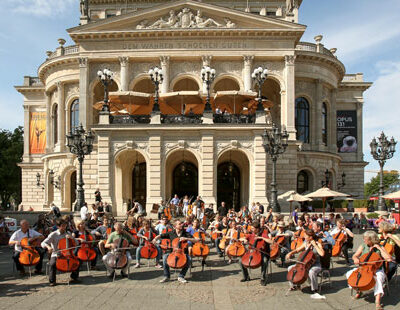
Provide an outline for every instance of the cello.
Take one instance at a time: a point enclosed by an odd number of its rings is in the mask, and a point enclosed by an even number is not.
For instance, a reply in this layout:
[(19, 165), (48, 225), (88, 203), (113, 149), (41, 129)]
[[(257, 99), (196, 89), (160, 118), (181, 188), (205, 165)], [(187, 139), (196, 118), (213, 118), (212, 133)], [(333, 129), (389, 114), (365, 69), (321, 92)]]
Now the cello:
[(195, 243), (194, 244), (192, 250), (192, 255), (195, 257), (203, 257), (204, 260), (209, 254), (209, 248), (205, 243), (205, 233), (201, 231), (198, 231), (194, 233), (193, 237), (201, 240)]
[(141, 257), (147, 259), (153, 259), (157, 257), (158, 253), (158, 251), (156, 247), (152, 242), (152, 240), (156, 237), (155, 233), (152, 232), (151, 224), (151, 220), (150, 223), (149, 231), (145, 232), (144, 236), (146, 237), (144, 245), (141, 249), (140, 252)]
[[(171, 248), (171, 240), (166, 238), (161, 240), (160, 247), (163, 251), (164, 252)], [(164, 234), (172, 231), (174, 229), (169, 226), (165, 228), (164, 228), (162, 232), (162, 234)]]
[(185, 252), (184, 254), (184, 250), (188, 245), (187, 241), (180, 241), (180, 237), (176, 238), (172, 241), (173, 249), (172, 253), (169, 254), (167, 259), (167, 263), (171, 268), (176, 269), (181, 269), (185, 266), (187, 262), (187, 258)]
[(374, 287), (376, 282), (374, 276), (377, 270), (380, 269), (383, 263), (383, 260), (380, 254), (378, 254), (376, 248), (372, 248), (369, 252), (361, 256), (359, 260), (361, 265), (352, 273), (348, 279), (348, 285), (354, 289), (358, 291), (366, 291)]
[(33, 266), (37, 265), (40, 261), (40, 256), (39, 252), (34, 248), (39, 246), (39, 245), (36, 240), (34, 242), (30, 242), (29, 232), (29, 228), (27, 232), (27, 237), (23, 238), (20, 243), (23, 250), (20, 254), (19, 259), (19, 261), (22, 265), (27, 266)]
[(83, 239), (85, 241), (82, 241), (81, 245), (77, 253), (77, 257), (82, 261), (86, 262), (91, 261), (95, 259), (97, 254), (96, 253), (92, 246), (94, 239), (92, 235), (88, 234), (86, 230), (84, 230), (83, 234), (79, 235), (79, 239)]
[(117, 239), (112, 243), (116, 246), (111, 250), (111, 254), (107, 255), (107, 264), (110, 268), (115, 269), (122, 269), (127, 265), (128, 261), (127, 255), (126, 254), (126, 250), (129, 249), (129, 242), (125, 239), (121, 237)]
[(317, 259), (315, 254), (313, 251), (313, 247), (311, 244), (306, 250), (300, 253), (298, 261), (297, 261), (295, 266), (291, 269), (290, 270), (287, 275), (287, 280), (291, 282), (295, 285), (301, 285), (307, 280), (309, 271), (312, 266), (313, 266)]
[(240, 231), (240, 227), (238, 227), (235, 238), (234, 239), (235, 241), (231, 244), (230, 244), (228, 249), (227, 252), (228, 256), (235, 257), (240, 257), (244, 255), (246, 250), (244, 244), (239, 240), (245, 237), (245, 235), (241, 232)]
[(340, 230), (338, 233), (333, 236), (335, 243), (333, 246), (332, 251), (332, 257), (336, 257), (340, 255), (342, 248), (343, 244), (347, 241), (347, 236), (348, 235), (344, 234), (343, 230)]
[(58, 255), (56, 263), (56, 267), (58, 271), (65, 272), (70, 272), (75, 271), (79, 268), (80, 264), (79, 260), (75, 255), (73, 249), (77, 248), (75, 240), (66, 236), (58, 241)]
[(291, 243), (291, 250), (294, 250), (298, 248), (303, 244), (304, 240), (304, 233), (305, 235), (304, 229), (301, 229), (294, 233), (294, 239)]
[(259, 246), (259, 242), (263, 242), (263, 240), (257, 239), (256, 239), (253, 244), (249, 246), (249, 250), (243, 255), (241, 259), (242, 265), (246, 268), (255, 269), (260, 267), (262, 263), (262, 256), (260, 252)]
[(276, 236), (274, 237), (273, 242), (270, 247), (270, 259), (273, 260), (274, 260), (279, 257), (281, 252), (280, 248), (284, 245), (286, 238), (285, 240), (285, 236), (281, 235), (280, 236)]

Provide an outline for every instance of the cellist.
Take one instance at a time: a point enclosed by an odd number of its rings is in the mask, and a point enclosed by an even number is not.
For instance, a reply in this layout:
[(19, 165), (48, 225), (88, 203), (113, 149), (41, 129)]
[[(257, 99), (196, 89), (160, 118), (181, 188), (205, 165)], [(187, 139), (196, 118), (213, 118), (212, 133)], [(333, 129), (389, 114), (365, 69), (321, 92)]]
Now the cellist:
[(108, 240), (107, 230), (109, 227), (110, 221), (105, 215), (103, 218), (103, 224), (100, 226), (99, 226), (91, 232), (97, 239), (101, 239), (100, 240), (98, 244), (98, 248), (102, 256), (106, 255), (105, 254), (105, 246), (104, 248), (107, 238)]
[[(85, 235), (86, 234), (92, 236), (93, 240), (95, 240), (95, 236), (86, 228), (86, 222), (84, 221), (80, 221), (77, 226), (77, 231), (73, 232), (72, 235), (81, 244), (85, 243), (87, 241), (83, 238), (79, 238)], [(93, 241), (91, 245), (96, 254), (96, 255), (94, 259), (90, 262), (90, 266), (91, 270), (96, 270), (96, 266), (98, 257), (100, 253), (99, 254), (99, 249), (96, 247), (94, 242)], [(74, 253), (77, 257), (77, 254), (80, 248), (76, 248), (74, 252)], [(82, 265), (82, 261), (80, 261), (81, 263)]]
[[(270, 251), (269, 245), (273, 241), (268, 237), (267, 233), (267, 229), (264, 233), (263, 230), (260, 226), (260, 223), (257, 221), (252, 224), (252, 230), (251, 234), (246, 234), (245, 238), (246, 238), (245, 244), (254, 245), (256, 240), (261, 240), (257, 242), (257, 247), (259, 250), (262, 258), (261, 269), (261, 278), (260, 282), (262, 286), (266, 286), (267, 282), (267, 269), (269, 257), (269, 249)], [(238, 264), (240, 264), (243, 275), (241, 282), (250, 281), (249, 273), (247, 269), (242, 265), (242, 261), (240, 259)]]
[(286, 230), (286, 226), (284, 221), (279, 221), (277, 224), (277, 230), (271, 232), (270, 235), (271, 238), (276, 237), (283, 236), (285, 237), (285, 241), (280, 251), (281, 265), (281, 267), (284, 267), (286, 255), (290, 250), (290, 238), (293, 237), (293, 232), (289, 230)]
[[(294, 254), (299, 253), (307, 250), (312, 245), (312, 250), (316, 256), (316, 260), (309, 270), (308, 275), (309, 280), (310, 278), (311, 286), (311, 291), (315, 294), (310, 297), (313, 298), (320, 297), (317, 292), (318, 288), (318, 274), (321, 270), (320, 259), (321, 256), (324, 256), (325, 252), (321, 244), (317, 242), (317, 238), (313, 230), (306, 229), (304, 237), (305, 237), (304, 243), (298, 248), (290, 252), (285, 256), (288, 261)], [(294, 285), (289, 281), (291, 288), (290, 290), (296, 290), (300, 288)], [(296, 266), (294, 265), (288, 267), (288, 272)]]
[[(204, 229), (200, 227), (200, 221), (199, 219), (195, 219), (193, 222), (193, 225), (187, 228), (186, 231), (192, 236), (197, 232), (201, 232), (205, 234), (207, 236), (209, 236)], [(189, 256), (192, 256), (193, 243), (189, 242), (188, 251)], [(203, 258), (202, 263), (202, 265), (205, 265), (205, 258)]]
[(348, 253), (348, 249), (353, 247), (352, 241), (354, 236), (354, 235), (345, 225), (345, 220), (343, 219), (337, 219), (336, 222), (336, 227), (330, 231), (330, 233), (333, 237), (340, 232), (341, 232), (346, 235), (347, 235), (347, 241), (343, 243), (342, 248), (342, 252), (346, 261), (346, 262), (349, 266), (350, 263)]
[[(175, 223), (174, 230), (157, 236), (152, 240), (155, 245), (159, 239), (168, 239), (172, 241), (177, 238), (181, 241), (187, 241), (196, 242), (201, 241), (196, 238), (192, 238), (189, 233), (185, 232), (187, 231), (183, 229), (183, 224), (180, 220), (176, 220)], [(167, 261), (170, 251), (163, 255), (163, 260), (164, 278), (159, 282), (161, 283), (168, 282), (170, 278), (170, 269)], [(187, 280), (183, 277), (185, 277), (187, 271), (191, 265), (191, 259), (189, 255), (185, 252), (187, 260), (186, 265), (183, 267), (178, 276), (178, 281), (182, 283), (187, 283)]]
[[(136, 250), (136, 260), (137, 262), (134, 268), (140, 268), (140, 261), (141, 257), (140, 252), (143, 247), (145, 244), (145, 240), (148, 240), (147, 236), (146, 238), (146, 233), (154, 234), (156, 235), (158, 234), (156, 230), (152, 227), (151, 228), (151, 224), (149, 220), (144, 220), (143, 225), (143, 226), (138, 232), (136, 237), (140, 238), (139, 246)], [(156, 264), (155, 267), (158, 268), (162, 268), (161, 264), (160, 266), (160, 261), (162, 253), (161, 249), (158, 244), (155, 246), (157, 250)]]
[[(228, 264), (231, 264), (232, 262), (232, 257), (230, 257), (228, 253), (229, 249), (229, 248), (234, 242), (238, 231), (237, 222), (234, 220), (232, 220), (230, 224), (230, 228), (227, 233), (225, 238), (228, 242), (228, 244), (225, 248), (225, 252), (228, 256), (229, 257)], [(243, 242), (247, 239), (244, 238), (242, 239), (236, 241), (239, 241)]]
[[(74, 239), (71, 234), (67, 233), (66, 228), (67, 230), (67, 222), (62, 219), (57, 219), (56, 222), (57, 226), (57, 230), (49, 234), (49, 235), (41, 244), (42, 248), (46, 248), (51, 256), (49, 264), (49, 280), (50, 286), (56, 286), (56, 271), (57, 271), (56, 267), (58, 252), (58, 245), (60, 240), (66, 238)], [(79, 276), (79, 268), (72, 272), (70, 276), (70, 282), (79, 282), (78, 278)]]
[[(384, 247), (379, 244), (379, 239), (377, 234), (373, 231), (366, 231), (363, 236), (364, 244), (360, 245), (355, 253), (352, 258), (355, 265), (360, 265), (360, 257), (369, 252), (374, 248), (378, 251), (383, 260), (390, 262), (394, 259), (388, 254)], [(382, 267), (376, 271), (375, 278), (374, 294), (375, 298), (376, 309), (379, 310), (383, 309), (381, 302), (382, 298), (384, 294), (384, 286), (386, 275)], [(357, 268), (353, 268), (346, 273), (347, 280), (351, 275)], [(355, 297), (356, 299), (360, 298), (362, 295), (361, 291), (356, 293)]]
[[(392, 248), (393, 246), (393, 253), (387, 253), (392, 255), (393, 261), (395, 258), (395, 246), (400, 247), (400, 240), (397, 236), (392, 234), (394, 230), (394, 226), (388, 222), (384, 221), (385, 222), (380, 222), (378, 226), (378, 237), (380, 241), (381, 239), (381, 245), (383, 245), (383, 243), (388, 243)], [(389, 282), (395, 273), (397, 268), (397, 264), (394, 262), (389, 262), (388, 264), (384, 264), (385, 271), (387, 275), (388, 279)]]
[[(21, 228), (13, 233), (9, 241), (9, 245), (14, 245), (14, 250), (13, 259), (15, 263), (16, 267), (22, 277), (25, 273), (24, 266), (20, 263), (19, 259), (20, 255), (23, 250), (21, 246), (21, 240), (24, 238), (29, 238), (29, 242), (31, 243), (35, 241), (40, 241), (40, 242), (44, 239), (43, 235), (34, 230), (30, 228), (28, 221), (24, 219), (20, 223)], [(35, 248), (39, 253), (40, 257), (40, 261), (35, 267), (35, 274), (42, 274), (42, 263), (44, 252), (42, 248), (36, 247)]]

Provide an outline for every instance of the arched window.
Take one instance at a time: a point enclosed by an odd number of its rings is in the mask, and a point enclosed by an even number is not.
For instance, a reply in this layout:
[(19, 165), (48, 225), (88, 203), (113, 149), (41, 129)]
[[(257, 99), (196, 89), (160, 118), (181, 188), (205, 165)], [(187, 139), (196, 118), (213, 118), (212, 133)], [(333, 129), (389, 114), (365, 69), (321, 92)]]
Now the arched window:
[(297, 192), (301, 194), (308, 191), (309, 189), (309, 177), (307, 172), (303, 170), (299, 172), (297, 176)]
[(74, 129), (79, 126), (79, 100), (77, 99), (75, 99), (71, 105), (70, 114), (70, 130), (72, 131), (76, 130)]
[(53, 105), (52, 116), (52, 121), (53, 143), (54, 145), (57, 144), (58, 140), (58, 105), (56, 104)]
[(309, 143), (309, 104), (308, 102), (305, 98), (301, 97), (296, 99), (295, 106), (295, 124), (297, 133), (296, 134), (296, 139), (305, 143)]
[(327, 110), (326, 102), (322, 103), (322, 141), (324, 145), (327, 145), (328, 141), (327, 130), (328, 119)]

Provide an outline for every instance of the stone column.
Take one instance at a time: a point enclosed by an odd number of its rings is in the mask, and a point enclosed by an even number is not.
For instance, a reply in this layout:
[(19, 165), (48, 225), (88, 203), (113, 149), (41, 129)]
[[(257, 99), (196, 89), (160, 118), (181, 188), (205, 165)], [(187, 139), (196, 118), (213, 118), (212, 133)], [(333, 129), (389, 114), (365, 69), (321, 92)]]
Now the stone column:
[(146, 187), (147, 185), (147, 192), (146, 209), (149, 213), (153, 204), (160, 202), (162, 198), (161, 191), (161, 138), (161, 133), (151, 132), (149, 139), (149, 156), (147, 180)]
[[(205, 55), (203, 56), (202, 57), (202, 65), (203, 67), (208, 66), (212, 65), (211, 64), (212, 56), (210, 55)], [(206, 94), (207, 92), (207, 87), (206, 83), (203, 83), (203, 93)], [(211, 90), (210, 90), (211, 92), (213, 91)]]
[(64, 86), (61, 82), (57, 82), (57, 97), (58, 117), (57, 126), (58, 134), (57, 145), (56, 143), (55, 150), (57, 152), (63, 152), (65, 144), (65, 112), (64, 91)]
[(45, 93), (46, 103), (46, 153), (49, 153), (52, 145), (53, 140), (52, 137), (53, 132), (52, 131), (52, 120), (51, 101), (51, 93), (46, 91)]
[(312, 142), (314, 145), (313, 149), (316, 150), (321, 150), (322, 140), (322, 86), (323, 88), (322, 82), (320, 79), (316, 79), (318, 80), (315, 80), (315, 103), (313, 108), (312, 106), (314, 113), (314, 125), (311, 121), (310, 123), (310, 127), (311, 135), (313, 138), (313, 142)]
[(79, 66), (80, 70), (79, 83), (79, 92), (80, 90), (79, 99), (79, 119), (82, 124), (84, 128), (88, 128), (92, 121), (92, 110), (90, 106), (89, 99), (89, 74), (88, 57), (83, 57), (79, 59)]
[(128, 91), (129, 89), (129, 57), (122, 56), (124, 57), (119, 57), (120, 65), (121, 86), (121, 91)]
[(287, 131), (289, 134), (289, 140), (296, 140), (295, 117), (295, 61), (296, 55), (285, 55), (285, 71), (286, 93), (286, 102), (281, 102), (281, 124), (285, 126)]
[(363, 146), (362, 142), (363, 126), (363, 99), (358, 99), (361, 100), (356, 103), (357, 111), (357, 160), (359, 161), (363, 161)]
[(214, 165), (214, 158), (218, 157), (214, 153), (214, 138), (213, 134), (204, 134), (202, 137), (202, 164), (201, 162), (202, 177), (200, 178), (199, 191), (200, 195), (207, 204), (212, 203), (216, 206), (217, 180), (217, 172), (215, 171), (216, 165)]
[(28, 105), (24, 105), (24, 133), (25, 131), (24, 138), (24, 148), (23, 161), (25, 162), (29, 162), (29, 158), (30, 154), (29, 152), (30, 148), (29, 136), (30, 128), (30, 106)]
[[(97, 132), (98, 140), (98, 158), (97, 162), (98, 168), (98, 188), (100, 189), (103, 200), (104, 201), (108, 202), (112, 201), (113, 207), (113, 211), (112, 209), (114, 215), (126, 215), (121, 213), (120, 209), (122, 206), (116, 204), (112, 199), (112, 179), (113, 181), (112, 172), (113, 170), (111, 158), (112, 154), (111, 149), (111, 133)], [(87, 188), (85, 188), (85, 195), (87, 201), (88, 199), (88, 195)]]
[(328, 139), (328, 143), (331, 152), (336, 153), (337, 151), (337, 89), (333, 89), (331, 93), (331, 104), (329, 112), (329, 117), (330, 129)]
[(170, 57), (168, 56), (160, 56), (161, 69), (162, 69), (164, 75), (164, 79), (162, 84), (161, 85), (161, 93), (167, 93), (169, 92), (170, 76)]
[(268, 206), (267, 190), (269, 185), (267, 182), (267, 159), (265, 151), (263, 145), (262, 146), (263, 141), (261, 136), (263, 132), (261, 131), (254, 131), (254, 163), (250, 163), (250, 168), (252, 171), (249, 176), (253, 175), (255, 177), (250, 177), (251, 182), (250, 186), (250, 191), (252, 194), (250, 198), (251, 199), (250, 203), (253, 202), (259, 202), (265, 206)]
[(245, 55), (244, 57), (243, 55), (244, 62), (243, 71), (244, 91), (251, 91), (252, 89), (252, 85), (251, 70), (253, 62), (254, 56), (250, 55)]

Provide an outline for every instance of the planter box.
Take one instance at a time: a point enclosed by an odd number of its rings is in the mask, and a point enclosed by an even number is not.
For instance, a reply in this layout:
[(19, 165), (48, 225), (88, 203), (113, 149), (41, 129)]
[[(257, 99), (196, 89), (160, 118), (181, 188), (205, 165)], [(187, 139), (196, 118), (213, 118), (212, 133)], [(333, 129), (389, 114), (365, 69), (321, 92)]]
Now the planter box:
[(364, 213), (368, 212), (368, 208), (356, 208), (355, 207), (354, 212), (360, 213), (363, 212)]

